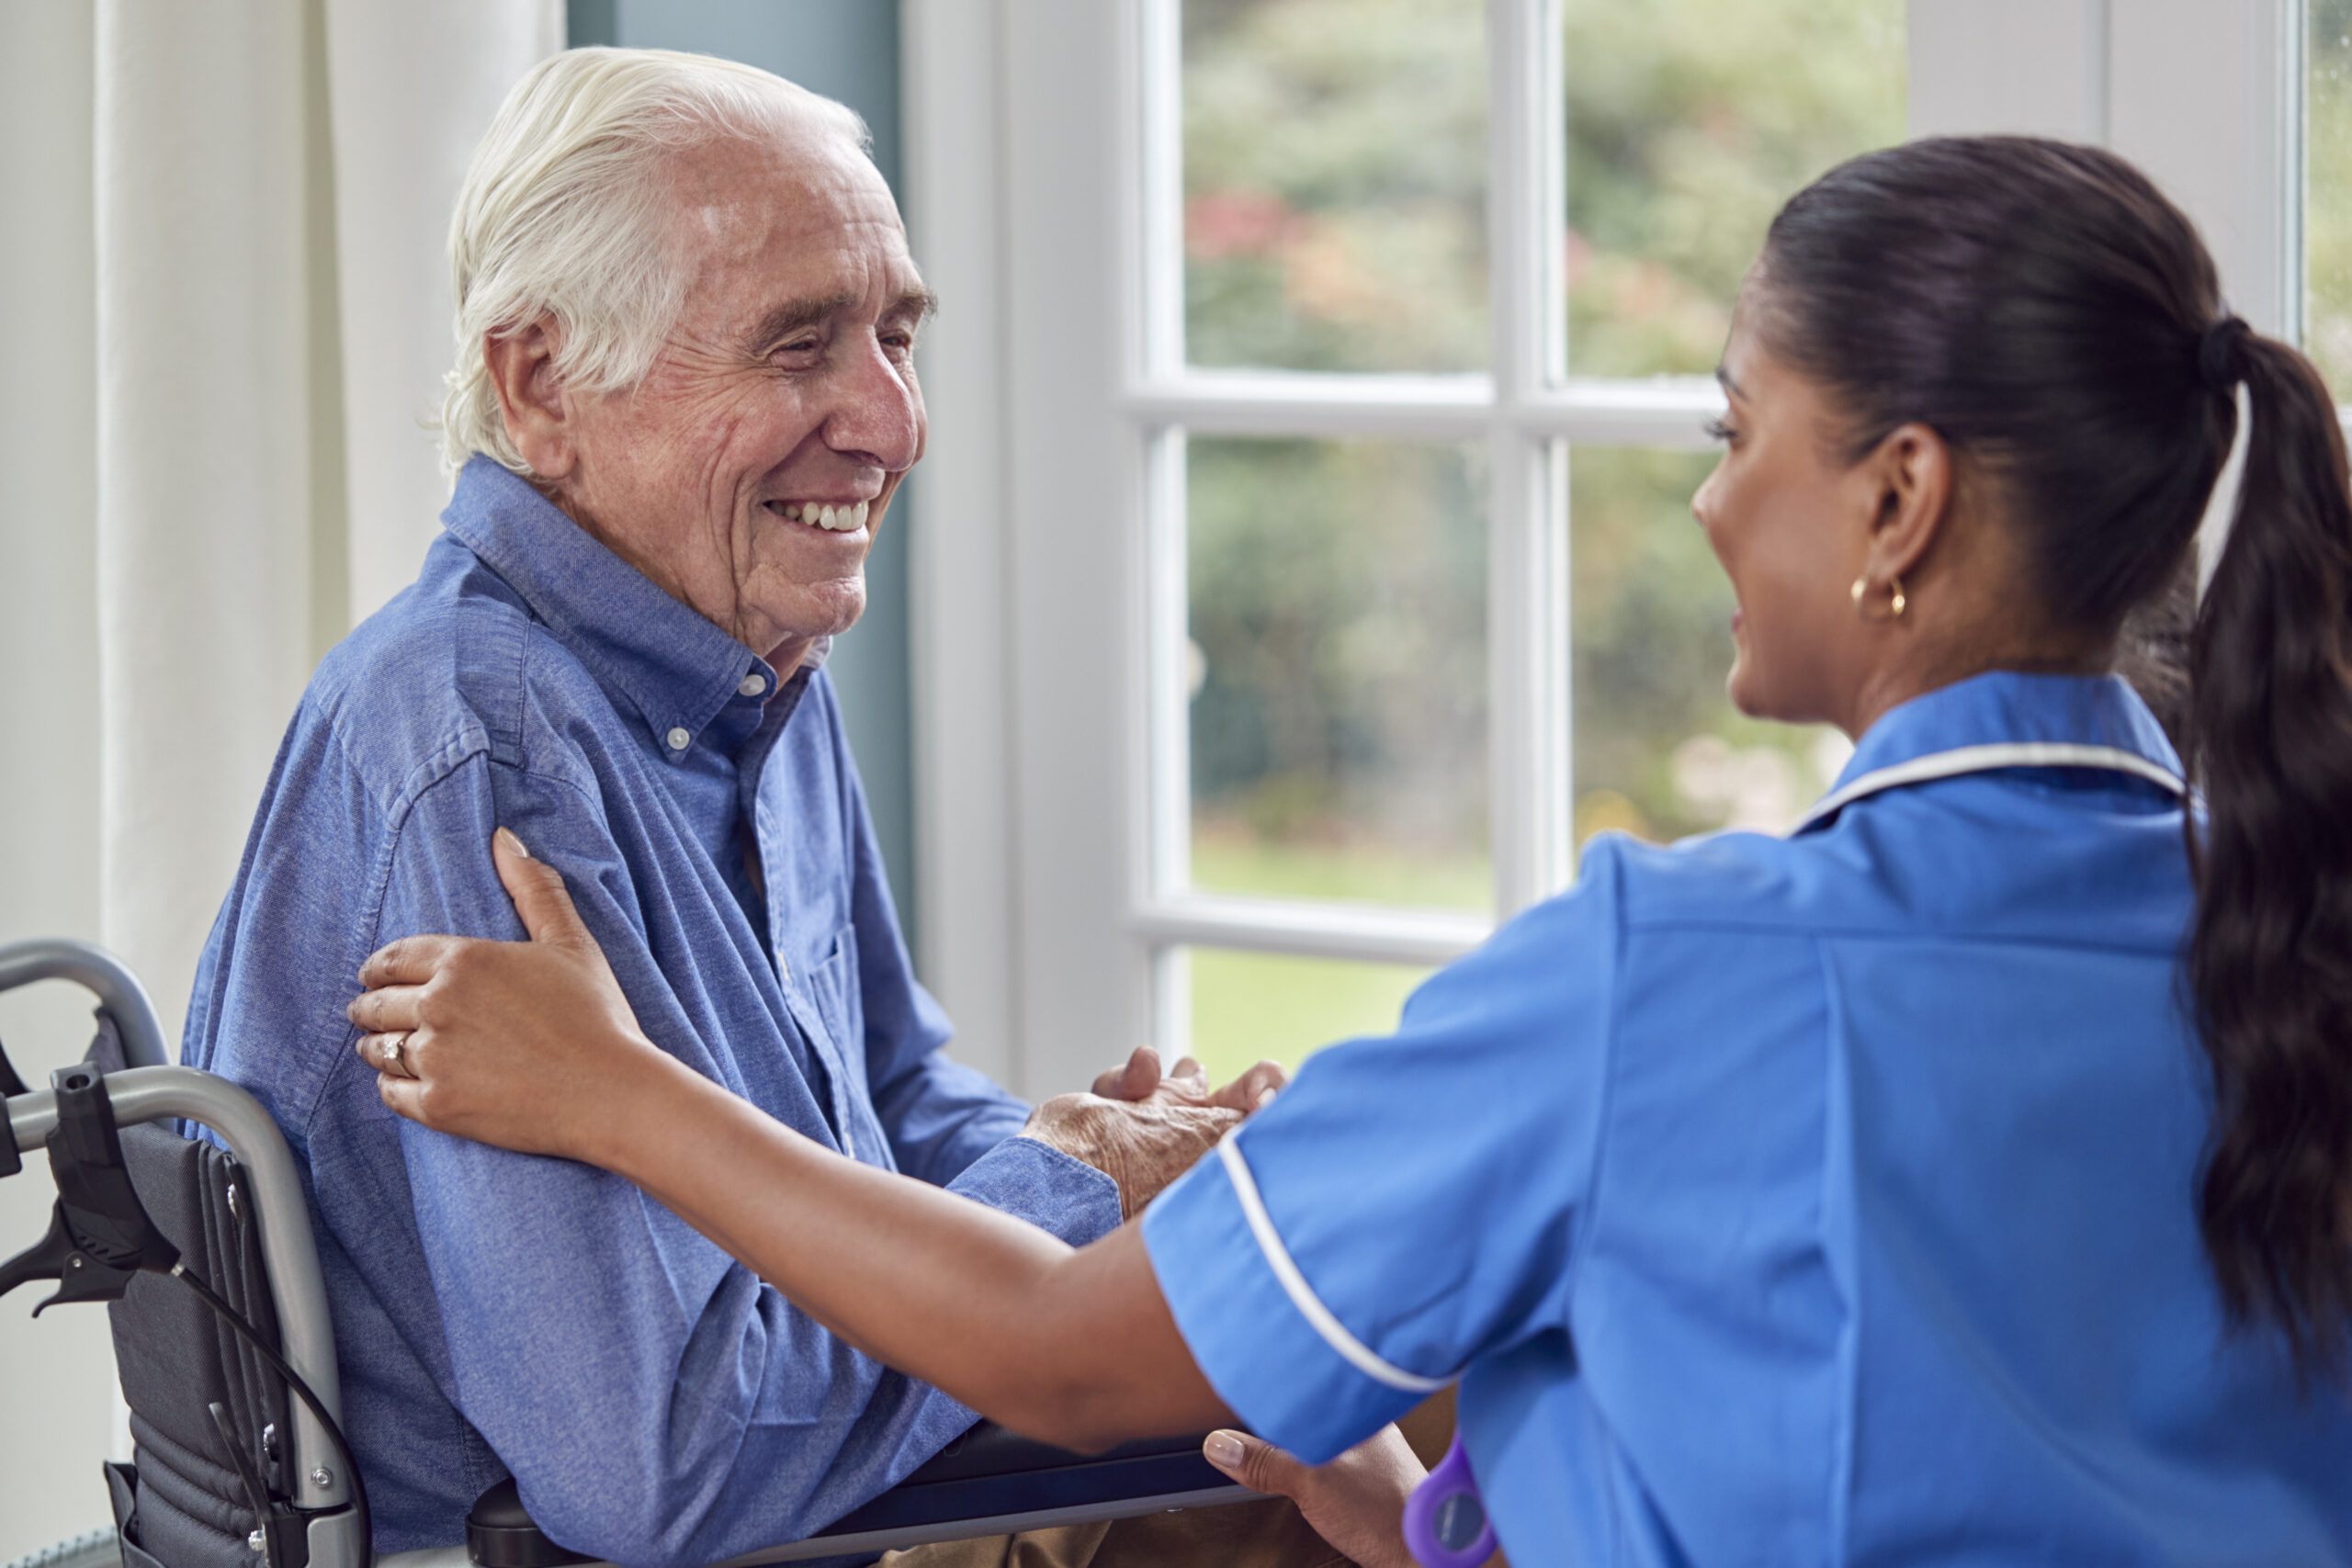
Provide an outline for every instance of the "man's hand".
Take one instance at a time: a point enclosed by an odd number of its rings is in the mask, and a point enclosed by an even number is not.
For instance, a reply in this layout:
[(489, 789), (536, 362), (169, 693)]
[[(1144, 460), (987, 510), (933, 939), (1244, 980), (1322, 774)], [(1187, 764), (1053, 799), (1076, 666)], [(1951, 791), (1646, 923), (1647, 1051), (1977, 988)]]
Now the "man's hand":
[(1021, 1134), (1046, 1144), (1109, 1175), (1118, 1186), (1123, 1219), (1131, 1219), (1243, 1118), (1238, 1111), (1155, 1095), (1139, 1100), (1114, 1100), (1090, 1093), (1072, 1093), (1055, 1097), (1037, 1106)]
[(1396, 1425), (1391, 1425), (1328, 1464), (1312, 1468), (1255, 1436), (1232, 1430), (1213, 1431), (1204, 1441), (1204, 1456), (1220, 1471), (1254, 1491), (1290, 1498), (1319, 1536), (1362, 1568), (1416, 1568), (1401, 1534), (1405, 1501), (1428, 1472)]
[(1098, 1076), (1091, 1091), (1097, 1097), (1136, 1102), (1159, 1096), (1184, 1103), (1216, 1105), (1247, 1113), (1254, 1111), (1287, 1084), (1287, 1072), (1277, 1063), (1261, 1059), (1227, 1084), (1212, 1091), (1201, 1065), (1188, 1055), (1163, 1074), (1158, 1052), (1149, 1046), (1137, 1047), (1125, 1063)]
[(1164, 1075), (1156, 1051), (1139, 1046), (1124, 1065), (1097, 1077), (1091, 1092), (1060, 1095), (1036, 1107), (1023, 1133), (1105, 1172), (1119, 1187), (1123, 1218), (1132, 1218), (1250, 1111), (1272, 1097), (1287, 1079), (1279, 1065), (1262, 1061), (1221, 1089), (1212, 1090), (1199, 1064), (1187, 1056)]

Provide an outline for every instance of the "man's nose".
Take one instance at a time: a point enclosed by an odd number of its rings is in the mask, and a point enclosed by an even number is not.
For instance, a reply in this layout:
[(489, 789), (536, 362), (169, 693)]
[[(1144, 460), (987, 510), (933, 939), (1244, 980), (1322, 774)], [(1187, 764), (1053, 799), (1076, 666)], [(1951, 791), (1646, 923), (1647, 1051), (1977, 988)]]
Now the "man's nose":
[(824, 426), (825, 442), (835, 451), (891, 473), (910, 468), (921, 453), (922, 405), (910, 370), (886, 354), (878, 344), (869, 344), (840, 368), (836, 403)]

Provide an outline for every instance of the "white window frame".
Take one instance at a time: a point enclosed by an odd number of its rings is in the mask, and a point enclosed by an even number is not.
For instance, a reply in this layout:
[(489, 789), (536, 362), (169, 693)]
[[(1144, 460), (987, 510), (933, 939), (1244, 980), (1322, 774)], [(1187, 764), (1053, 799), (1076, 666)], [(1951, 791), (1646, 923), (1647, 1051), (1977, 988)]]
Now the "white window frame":
[[(1182, 470), (1180, 430), (1212, 434), (1395, 437), (1483, 443), (1489, 457), (1489, 708), (1495, 909), (1507, 915), (1566, 885), (1571, 868), (1565, 447), (1582, 445), (1696, 447), (1720, 402), (1707, 382), (1556, 382), (1551, 354), (1558, 194), (1553, 0), (1488, 0), (1491, 376), (1395, 378), (1190, 371), (1179, 363), (1181, 280), (1151, 272), (1181, 266), (1172, 75), (1141, 69), (1148, 51), (1173, 60), (1177, 0), (903, 0), (910, 229), (917, 256), (946, 304), (922, 351), (933, 426), (914, 563), (918, 886), (926, 977), (959, 1021), (959, 1055), (1034, 1095), (1077, 1087), (1134, 1043), (1182, 1039), (1184, 945), (1429, 964), (1465, 952), (1491, 927), (1485, 918), (1243, 898), (1185, 890)], [(2201, 224), (2236, 309), (2261, 330), (2293, 334), (2300, 324), (2300, 0), (1911, 0), (1911, 131), (2026, 130), (2105, 142), (2147, 168)]]

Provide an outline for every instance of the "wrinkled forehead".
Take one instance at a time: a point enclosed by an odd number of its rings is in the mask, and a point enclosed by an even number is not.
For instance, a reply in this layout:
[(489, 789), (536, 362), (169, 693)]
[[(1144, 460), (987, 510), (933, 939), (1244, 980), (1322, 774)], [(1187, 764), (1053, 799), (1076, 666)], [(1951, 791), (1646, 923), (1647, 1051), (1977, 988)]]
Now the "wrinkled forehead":
[(830, 125), (781, 114), (767, 135), (716, 137), (676, 153), (672, 160), (671, 220), (679, 239), (706, 260), (719, 261), (788, 244), (820, 250), (851, 245), (904, 257), (904, 231), (888, 187), (862, 149)]

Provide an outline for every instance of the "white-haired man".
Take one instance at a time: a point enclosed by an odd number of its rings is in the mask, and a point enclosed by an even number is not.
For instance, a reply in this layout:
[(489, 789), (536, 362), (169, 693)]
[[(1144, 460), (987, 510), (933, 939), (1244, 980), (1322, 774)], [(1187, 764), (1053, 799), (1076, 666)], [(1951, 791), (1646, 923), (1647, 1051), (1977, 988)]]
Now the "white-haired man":
[(457, 489), (420, 578), (324, 660), (292, 723), (196, 984), (184, 1055), (253, 1088), (277, 1118), (309, 1176), (340, 1349), (347, 1423), (369, 1484), (380, 1551), (456, 1541), (469, 1501), (511, 1468), (541, 1526), (566, 1545), (627, 1563), (705, 1562), (810, 1531), (889, 1485), (969, 1425), (971, 1413), (856, 1354), (661, 1207), (605, 1174), (450, 1140), (386, 1112), (344, 1017), (362, 957), (406, 933), (521, 934), (487, 851), (501, 827), (564, 874), (643, 1026), (665, 1047), (812, 1138), (935, 1181), (1081, 1244), (1113, 1228), (1265, 1087), (1251, 1078), (1217, 1103), (1143, 1060), (1044, 1116), (942, 1054), (947, 1021), (912, 977), (822, 656), (862, 611), (866, 551), (926, 433), (911, 351), (930, 302), (854, 115), (764, 73), (693, 56), (583, 50), (554, 58), (515, 88), (470, 170), (451, 237), (460, 350), (444, 417)]

